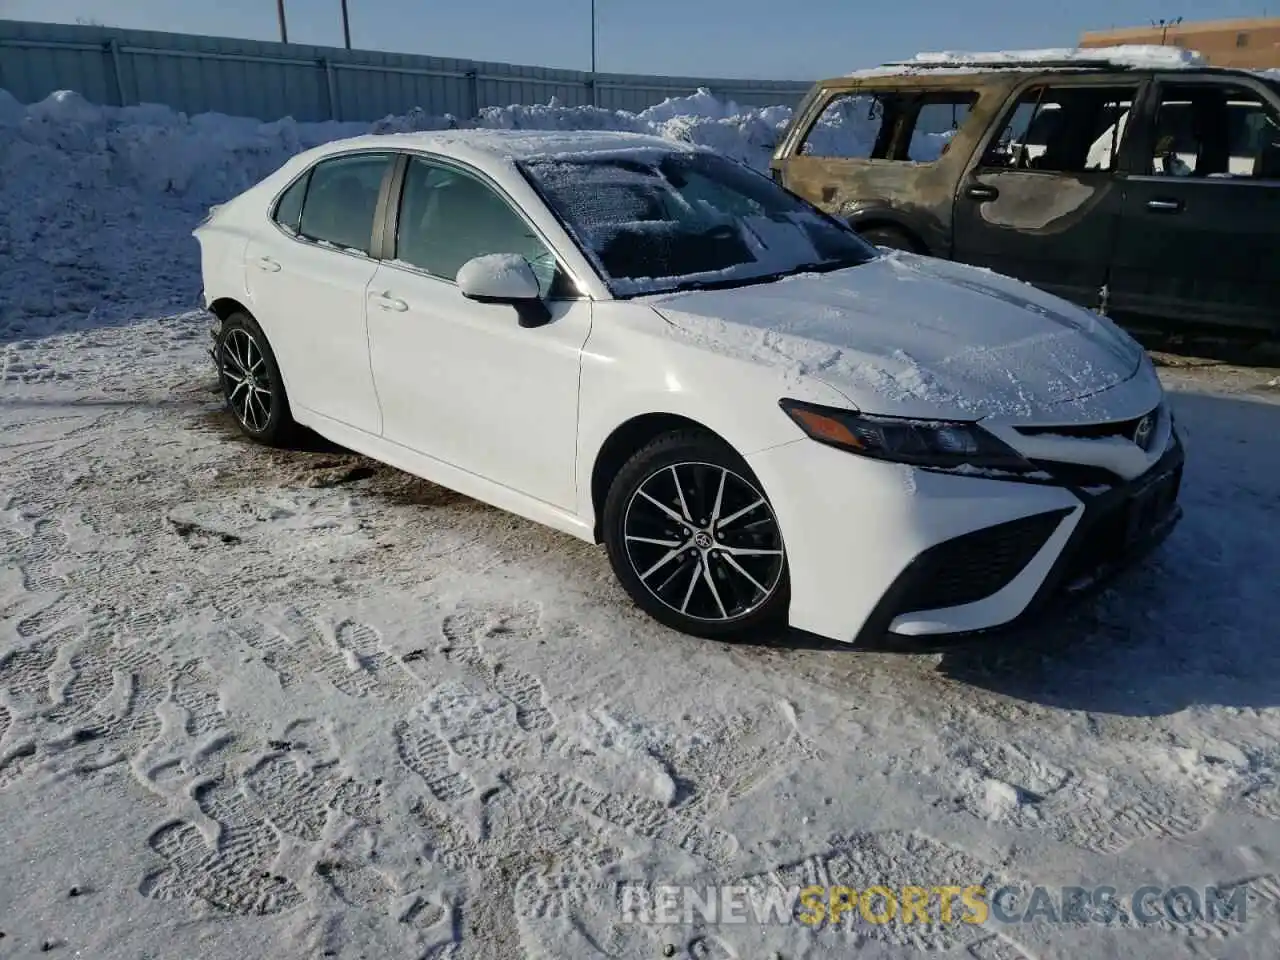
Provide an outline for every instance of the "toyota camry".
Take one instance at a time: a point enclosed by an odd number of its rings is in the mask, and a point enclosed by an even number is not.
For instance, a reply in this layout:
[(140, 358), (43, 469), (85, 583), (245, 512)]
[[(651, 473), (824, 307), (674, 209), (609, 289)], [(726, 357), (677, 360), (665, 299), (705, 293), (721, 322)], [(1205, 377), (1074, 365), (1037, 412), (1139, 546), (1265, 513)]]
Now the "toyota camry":
[(466, 131), (360, 137), (312, 149), (210, 214), (198, 228), (206, 302), (215, 319), (213, 355), (228, 407), (245, 434), (263, 443), (284, 443), (299, 424), (364, 455), (604, 547), (615, 574), (635, 603), (664, 624), (698, 636), (729, 637), (783, 624), (847, 642), (960, 634), (1007, 625), (1133, 561), (1165, 536), (1178, 518), (1183, 453), (1159, 380), (1144, 350), (1109, 320), (1016, 281), (958, 264), (879, 249), (760, 173), (706, 149), (645, 136), (609, 133)]

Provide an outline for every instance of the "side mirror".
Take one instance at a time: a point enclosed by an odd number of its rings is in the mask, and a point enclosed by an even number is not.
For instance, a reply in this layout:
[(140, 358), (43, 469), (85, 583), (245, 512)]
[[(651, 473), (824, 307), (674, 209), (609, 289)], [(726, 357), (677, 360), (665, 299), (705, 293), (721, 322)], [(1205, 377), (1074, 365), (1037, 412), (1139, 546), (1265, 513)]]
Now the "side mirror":
[(469, 299), (483, 303), (509, 304), (515, 307), (522, 327), (537, 327), (550, 321), (552, 314), (542, 299), (538, 281), (529, 263), (524, 257), (513, 254), (490, 254), (473, 258), (459, 269), (456, 279), (460, 292)]

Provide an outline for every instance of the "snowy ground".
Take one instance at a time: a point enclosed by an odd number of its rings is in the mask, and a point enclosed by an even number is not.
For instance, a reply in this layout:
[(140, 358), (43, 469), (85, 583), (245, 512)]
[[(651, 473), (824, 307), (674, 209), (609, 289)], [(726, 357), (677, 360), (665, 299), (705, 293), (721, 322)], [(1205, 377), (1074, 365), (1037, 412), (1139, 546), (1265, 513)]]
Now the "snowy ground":
[[(1280, 540), (1280, 371), (1209, 365), (1165, 369), (1189, 452), (1185, 521), (1156, 556), (1089, 607), (1023, 635), (931, 656), (860, 653), (787, 635), (761, 646), (723, 646), (667, 632), (635, 611), (612, 581), (603, 552), (336, 449), (269, 451), (238, 439), (217, 403), (188, 232), (210, 187), (207, 172), (179, 191), (140, 182), (96, 119), (0, 134), (0, 535), (0, 955), (112, 957), (761, 958), (936, 956), (969, 960), (1274, 956), (1280, 947)], [(858, 926), (854, 931), (702, 924), (655, 927), (620, 923), (619, 885), (674, 881), (748, 884), (1115, 886), (1247, 885), (1247, 924)]]

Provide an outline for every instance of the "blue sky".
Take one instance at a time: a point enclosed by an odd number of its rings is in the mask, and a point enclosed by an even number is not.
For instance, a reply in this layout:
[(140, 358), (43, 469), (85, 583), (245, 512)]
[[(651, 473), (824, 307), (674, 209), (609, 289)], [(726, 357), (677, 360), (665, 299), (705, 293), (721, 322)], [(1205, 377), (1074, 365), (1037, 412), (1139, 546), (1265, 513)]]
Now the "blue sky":
[[(927, 50), (984, 49), (1072, 45), (1082, 30), (1145, 24), (1156, 18), (1202, 19), (1280, 14), (1279, 0), (883, 0), (597, 0), (598, 64), (601, 71), (811, 80)], [(589, 0), (349, 0), (354, 47), (583, 69), (590, 67)], [(111, 25), (262, 39), (278, 38), (274, 0), (0, 0), (0, 18), (75, 22), (79, 17)], [(291, 41), (341, 46), (339, 0), (285, 0)]]

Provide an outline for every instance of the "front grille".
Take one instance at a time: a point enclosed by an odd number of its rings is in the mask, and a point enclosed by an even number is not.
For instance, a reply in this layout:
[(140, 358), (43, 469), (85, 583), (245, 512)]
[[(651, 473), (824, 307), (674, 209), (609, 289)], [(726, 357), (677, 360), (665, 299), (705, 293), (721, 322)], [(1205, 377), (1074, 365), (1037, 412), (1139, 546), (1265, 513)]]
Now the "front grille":
[(972, 603), (986, 598), (1007, 586), (1025, 567), (1044, 545), (1070, 510), (1063, 509), (1007, 522), (958, 537), (928, 549), (914, 560), (900, 581), (905, 585), (905, 594), (898, 606), (899, 613), (939, 609)]
[(1082, 439), (1099, 439), (1113, 437), (1120, 437), (1135, 442), (1139, 442), (1136, 435), (1140, 423), (1151, 416), (1151, 429), (1146, 433), (1144, 448), (1149, 449), (1149, 444), (1155, 437), (1159, 407), (1141, 416), (1121, 421), (1080, 425), (1046, 426), (1018, 426), (1013, 429), (1026, 436), (1053, 435)]
[[(1125, 560), (1132, 548), (1130, 523), (1133, 504), (1127, 499), (1119, 502), (1081, 530), (1065, 569), (1062, 584), (1067, 591), (1072, 592), (1089, 587), (1098, 577)], [(1175, 508), (1182, 481), (1182, 469), (1180, 466), (1158, 492), (1152, 503), (1148, 504), (1141, 528), (1136, 533), (1140, 537), (1169, 517)]]

